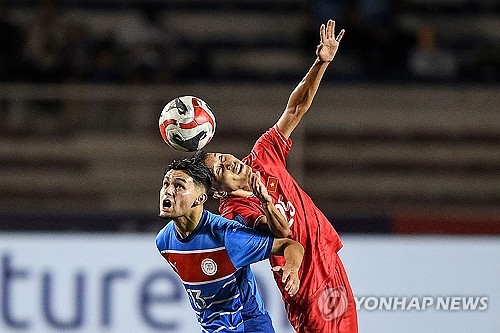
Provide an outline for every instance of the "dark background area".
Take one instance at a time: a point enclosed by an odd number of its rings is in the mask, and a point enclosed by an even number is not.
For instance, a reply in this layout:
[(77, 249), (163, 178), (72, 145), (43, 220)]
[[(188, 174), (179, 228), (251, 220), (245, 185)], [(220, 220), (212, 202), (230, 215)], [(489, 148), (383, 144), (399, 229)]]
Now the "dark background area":
[[(176, 0), (170, 1), (2, 0), (0, 6), (0, 230), (23, 231), (99, 231), (150, 232), (163, 223), (156, 218), (156, 198), (163, 164), (182, 155), (165, 147), (157, 131), (157, 118), (164, 103), (180, 94), (192, 94), (206, 99), (217, 114), (218, 130), (210, 149), (228, 150), (243, 158), (259, 134), (273, 124), (286, 102), (286, 98), (313, 61), (320, 24), (331, 18), (347, 31), (333, 65), (328, 70), (313, 109), (294, 138), (295, 150), (289, 163), (303, 185), (341, 233), (478, 234), (500, 234), (500, 2), (485, 0), (364, 0), (358, 1), (334, 0)], [(214, 200), (208, 206), (217, 209)]]

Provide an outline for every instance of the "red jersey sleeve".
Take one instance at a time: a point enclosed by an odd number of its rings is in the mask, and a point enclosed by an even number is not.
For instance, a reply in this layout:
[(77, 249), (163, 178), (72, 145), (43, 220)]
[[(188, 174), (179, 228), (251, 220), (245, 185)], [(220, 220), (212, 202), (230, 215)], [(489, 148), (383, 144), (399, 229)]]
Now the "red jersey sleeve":
[(270, 164), (286, 166), (286, 158), (292, 147), (292, 139), (286, 138), (277, 125), (275, 125), (261, 136), (256, 142), (249, 157), (252, 159), (258, 159), (267, 163)]
[(255, 229), (261, 220), (265, 215), (264, 211), (258, 199), (254, 197), (246, 198), (230, 197), (230, 198), (222, 198), (219, 207), (220, 214), (224, 217), (228, 219), (235, 220), (241, 223), (250, 228)]

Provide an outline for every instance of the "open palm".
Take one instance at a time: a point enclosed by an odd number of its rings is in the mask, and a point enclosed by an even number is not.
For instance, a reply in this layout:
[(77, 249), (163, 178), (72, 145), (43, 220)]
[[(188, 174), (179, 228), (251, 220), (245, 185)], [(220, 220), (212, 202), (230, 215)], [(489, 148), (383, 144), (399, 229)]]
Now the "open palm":
[(322, 24), (320, 28), (320, 43), (317, 48), (316, 53), (320, 60), (328, 62), (332, 61), (336, 53), (341, 40), (344, 34), (345, 30), (343, 28), (335, 38), (335, 21), (329, 20), (326, 25)]

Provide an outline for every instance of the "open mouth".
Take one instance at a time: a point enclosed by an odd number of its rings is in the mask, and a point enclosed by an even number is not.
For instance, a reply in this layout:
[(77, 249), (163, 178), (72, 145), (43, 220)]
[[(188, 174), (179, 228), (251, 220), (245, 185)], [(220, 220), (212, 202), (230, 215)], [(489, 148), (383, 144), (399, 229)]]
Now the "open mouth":
[(170, 209), (172, 207), (172, 203), (170, 199), (166, 198), (164, 200), (163, 198), (162, 205), (163, 209)]
[(240, 174), (241, 173), (243, 168), (243, 164), (239, 164), (238, 167), (237, 174)]

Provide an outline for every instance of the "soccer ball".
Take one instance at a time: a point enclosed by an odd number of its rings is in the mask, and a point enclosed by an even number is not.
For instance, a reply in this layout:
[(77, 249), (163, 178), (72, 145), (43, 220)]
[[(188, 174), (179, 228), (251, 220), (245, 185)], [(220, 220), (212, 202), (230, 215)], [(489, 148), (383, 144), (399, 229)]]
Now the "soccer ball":
[(214, 136), (216, 127), (215, 117), (207, 103), (199, 98), (192, 96), (182, 96), (174, 99), (166, 104), (161, 113), (159, 119), (159, 128), (161, 136), (166, 143), (173, 148), (180, 151), (190, 152), (199, 150), (206, 146)]

